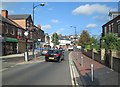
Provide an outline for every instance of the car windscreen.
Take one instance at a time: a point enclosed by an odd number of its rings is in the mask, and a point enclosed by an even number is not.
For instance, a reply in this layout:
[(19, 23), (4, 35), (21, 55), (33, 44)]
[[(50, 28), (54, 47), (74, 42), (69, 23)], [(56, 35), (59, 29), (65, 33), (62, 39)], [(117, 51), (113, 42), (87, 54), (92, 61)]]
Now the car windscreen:
[(60, 52), (60, 50), (56, 50), (55, 49), (54, 54), (59, 54)]
[(54, 50), (48, 50), (48, 54), (53, 54), (54, 52)]

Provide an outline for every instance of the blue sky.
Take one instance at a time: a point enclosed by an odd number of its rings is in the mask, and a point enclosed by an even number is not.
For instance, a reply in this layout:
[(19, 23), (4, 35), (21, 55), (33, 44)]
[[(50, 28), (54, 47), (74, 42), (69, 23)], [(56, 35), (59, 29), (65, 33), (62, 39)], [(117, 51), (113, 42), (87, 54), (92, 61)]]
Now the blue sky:
[[(43, 30), (45, 31), (45, 33), (51, 34), (55, 32), (57, 32), (64, 35), (74, 34), (74, 32), (75, 32), (73, 27), (70, 27), (71, 25), (76, 27), (77, 34), (80, 34), (82, 30), (88, 30), (91, 35), (100, 35), (102, 30), (102, 25), (106, 23), (108, 20), (108, 12), (111, 11), (117, 11), (118, 7), (118, 3), (116, 2), (46, 2), (44, 7), (39, 6), (36, 8), (35, 9), (35, 24), (37, 25), (41, 25)], [(3, 3), (2, 4), (2, 9), (7, 9), (10, 15), (11, 14), (31, 14), (32, 16), (32, 7), (33, 3), (31, 2), (5, 2)], [(36, 2), (33, 4), (37, 5), (41, 3), (42, 2)]]

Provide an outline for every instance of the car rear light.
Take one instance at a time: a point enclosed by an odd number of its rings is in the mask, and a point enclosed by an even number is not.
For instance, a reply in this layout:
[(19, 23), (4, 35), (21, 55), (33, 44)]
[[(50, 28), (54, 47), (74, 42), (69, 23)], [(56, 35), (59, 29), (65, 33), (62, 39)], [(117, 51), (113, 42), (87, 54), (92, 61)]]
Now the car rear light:
[(47, 54), (45, 54), (45, 56), (50, 56)]
[(59, 55), (61, 54), (56, 54), (57, 57), (61, 56)]

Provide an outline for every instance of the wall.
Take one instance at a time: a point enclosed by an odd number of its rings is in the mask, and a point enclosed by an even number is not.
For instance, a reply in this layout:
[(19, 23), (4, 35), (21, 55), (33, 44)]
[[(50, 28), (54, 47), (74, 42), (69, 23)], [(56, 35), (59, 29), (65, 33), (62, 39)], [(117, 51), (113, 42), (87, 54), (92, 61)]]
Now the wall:
[[(120, 72), (120, 52), (116, 52), (114, 51), (114, 53), (112, 52), (112, 55), (113, 55), (113, 70), (117, 71), (117, 72)], [(106, 56), (107, 58), (105, 58), (104, 60), (101, 60), (101, 55), (100, 52), (99, 53), (94, 53), (94, 60), (106, 66), (111, 66), (109, 65), (110, 64), (110, 60), (112, 60), (110, 59), (110, 54), (108, 56)], [(82, 52), (83, 54), (89, 57), (92, 58), (92, 51), (84, 51)], [(114, 55), (113, 54), (114, 54)], [(108, 64), (109, 63), (109, 64)]]
[(21, 27), (25, 29), (26, 27), (26, 20), (12, 20), (15, 22), (21, 26)]
[(92, 58), (92, 50), (86, 51), (84, 49), (83, 54), (85, 55), (91, 58)]
[(120, 58), (117, 58), (113, 57), (113, 70), (118, 71), (120, 74)]

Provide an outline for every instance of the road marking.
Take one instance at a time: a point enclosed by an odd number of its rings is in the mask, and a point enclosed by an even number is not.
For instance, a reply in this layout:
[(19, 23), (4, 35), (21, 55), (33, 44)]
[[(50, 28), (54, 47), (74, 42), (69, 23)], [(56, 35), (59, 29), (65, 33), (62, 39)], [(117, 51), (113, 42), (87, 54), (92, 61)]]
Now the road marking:
[(72, 60), (71, 56), (69, 56), (69, 63), (71, 76), (72, 80), (71, 78), (73, 87), (79, 87), (79, 85), (77, 79), (78, 78), (80, 77), (78, 72)]
[(38, 60), (35, 60), (31, 61), (19, 63), (15, 64), (18, 65), (28, 64), (35, 63), (44, 62), (46, 60), (42, 60), (36, 61)]
[(9, 66), (12, 67), (16, 67), (14, 66)]
[[(72, 81), (72, 85), (74, 87), (75, 86), (75, 82), (74, 82), (73, 70), (72, 70), (72, 66), (71, 66), (72, 65), (72, 61), (69, 55), (69, 67), (70, 67), (71, 81)], [(70, 55), (70, 54), (69, 54)]]
[(7, 70), (9, 68), (5, 68), (1, 70), (0, 71), (1, 72)]

